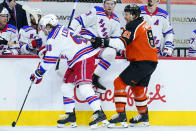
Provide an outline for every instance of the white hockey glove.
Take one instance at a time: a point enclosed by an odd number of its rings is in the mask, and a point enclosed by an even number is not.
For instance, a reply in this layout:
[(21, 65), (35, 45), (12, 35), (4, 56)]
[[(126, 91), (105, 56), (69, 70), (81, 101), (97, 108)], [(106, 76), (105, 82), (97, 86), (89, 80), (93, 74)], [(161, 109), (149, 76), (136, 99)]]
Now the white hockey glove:
[(171, 57), (173, 54), (173, 49), (169, 48), (164, 48), (163, 53), (162, 52), (163, 56), (166, 56)]
[(11, 50), (4, 50), (3, 52), (2, 50), (2, 55), (13, 55)]
[(31, 74), (30, 79), (34, 84), (39, 84), (42, 80), (43, 74), (45, 73), (40, 73), (40, 70), (38, 69), (34, 72), (36, 73)]
[(165, 48), (163, 49), (162, 56), (166, 56), (171, 57), (173, 54), (173, 46), (174, 46), (172, 42), (168, 41), (166, 41), (165, 44)]
[(43, 43), (41, 38), (36, 38), (38, 39), (33, 39), (29, 42), (28, 46), (30, 49), (34, 49), (39, 48), (41, 47)]

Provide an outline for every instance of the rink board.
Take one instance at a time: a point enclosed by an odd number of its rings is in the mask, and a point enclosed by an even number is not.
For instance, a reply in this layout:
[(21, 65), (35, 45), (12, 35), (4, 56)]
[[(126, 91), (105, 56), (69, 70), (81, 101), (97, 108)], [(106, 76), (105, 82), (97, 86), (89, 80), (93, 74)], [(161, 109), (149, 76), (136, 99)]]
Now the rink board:
[[(195, 79), (196, 69), (195, 71), (196, 60), (186, 59), (181, 60), (175, 59), (165, 59), (161, 58), (159, 62), (158, 66), (152, 77), (147, 91), (149, 108), (150, 124), (153, 125), (166, 125), (170, 126), (187, 125), (196, 125), (196, 108), (195, 93), (196, 89), (195, 86), (196, 82)], [(0, 58), (0, 80), (1, 84), (0, 89), (0, 125), (9, 125), (16, 120), (18, 114), (21, 107), (30, 84), (29, 76), (35, 69), (40, 59), (24, 58)], [(61, 90), (62, 78), (57, 75), (53, 68), (45, 74), (42, 82), (38, 85), (32, 85), (32, 87), (19, 120), (19, 125), (34, 126), (55, 126), (58, 119), (61, 119), (57, 116), (64, 114), (64, 110)], [(115, 108), (113, 92), (113, 81), (119, 74), (122, 70), (126, 68), (128, 64), (127, 61), (118, 58), (114, 64), (113, 62), (110, 70), (106, 73), (106, 77), (101, 80), (107, 88), (105, 95), (100, 95), (100, 99), (102, 100), (102, 107), (109, 119), (115, 112)], [(84, 99), (80, 95), (75, 87), (76, 106), (77, 124), (80, 125), (88, 125), (89, 122), (92, 115), (92, 111)], [(134, 105), (132, 93), (129, 86), (127, 88), (127, 92), (128, 94), (126, 110), (128, 119), (136, 115), (136, 109)], [(64, 60), (62, 60), (60, 65), (62, 72), (66, 69), (64, 66)]]

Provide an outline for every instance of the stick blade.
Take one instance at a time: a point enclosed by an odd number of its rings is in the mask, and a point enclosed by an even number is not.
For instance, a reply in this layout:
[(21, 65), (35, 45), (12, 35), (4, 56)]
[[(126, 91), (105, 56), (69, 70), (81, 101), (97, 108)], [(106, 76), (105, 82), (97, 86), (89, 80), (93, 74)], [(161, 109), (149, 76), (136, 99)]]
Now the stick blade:
[(12, 127), (15, 127), (16, 123), (14, 120), (12, 123)]

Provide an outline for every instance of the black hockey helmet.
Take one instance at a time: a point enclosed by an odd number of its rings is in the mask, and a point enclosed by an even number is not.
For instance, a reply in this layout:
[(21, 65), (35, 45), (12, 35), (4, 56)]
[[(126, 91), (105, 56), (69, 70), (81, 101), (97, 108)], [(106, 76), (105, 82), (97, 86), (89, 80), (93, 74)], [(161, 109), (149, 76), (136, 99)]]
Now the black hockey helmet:
[(128, 5), (124, 8), (124, 12), (130, 12), (130, 14), (135, 15), (137, 16), (135, 17), (140, 17), (141, 11), (139, 6), (135, 4), (131, 4), (133, 5)]

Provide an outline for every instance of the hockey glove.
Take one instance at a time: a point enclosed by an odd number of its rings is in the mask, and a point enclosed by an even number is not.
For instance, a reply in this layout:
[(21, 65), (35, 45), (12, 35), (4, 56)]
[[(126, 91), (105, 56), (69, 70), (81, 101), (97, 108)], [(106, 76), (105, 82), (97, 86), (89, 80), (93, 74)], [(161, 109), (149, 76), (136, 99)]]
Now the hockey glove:
[(41, 47), (43, 43), (41, 38), (36, 39), (31, 40), (30, 44), (29, 42), (29, 48), (31, 49), (40, 48)]
[(163, 52), (163, 56), (171, 57), (173, 53), (173, 49), (168, 48), (164, 48)]
[(1, 37), (0, 38), (0, 45), (7, 45), (8, 41)]
[(165, 49), (164, 47), (162, 55), (165, 56), (172, 56), (173, 54), (173, 50), (174, 44), (170, 41), (166, 41), (164, 45), (165, 45)]
[(31, 74), (30, 79), (34, 84), (39, 84), (42, 80), (43, 74), (45, 73), (41, 72), (38, 68), (35, 72), (36, 73)]
[(95, 49), (99, 47), (103, 47), (104, 48), (109, 46), (109, 39), (105, 38), (95, 37), (93, 37), (91, 43), (93, 48), (95, 48)]
[(13, 55), (11, 50), (4, 50), (3, 52), (2, 50), (2, 55)]

